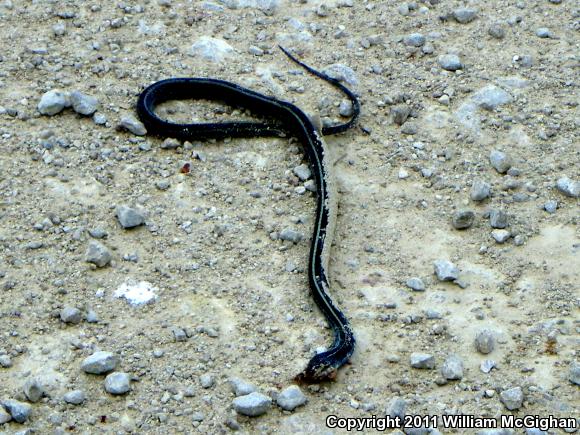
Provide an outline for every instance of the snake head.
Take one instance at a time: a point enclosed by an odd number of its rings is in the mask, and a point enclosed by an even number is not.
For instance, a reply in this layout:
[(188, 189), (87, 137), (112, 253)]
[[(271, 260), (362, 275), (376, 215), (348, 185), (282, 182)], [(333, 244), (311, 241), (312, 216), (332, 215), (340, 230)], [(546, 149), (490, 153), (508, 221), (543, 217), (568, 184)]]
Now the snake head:
[(337, 376), (337, 368), (334, 366), (328, 363), (328, 355), (325, 353), (321, 353), (312, 358), (305, 369), (295, 377), (295, 381), (302, 384), (307, 384), (318, 383), (326, 381), (334, 381)]

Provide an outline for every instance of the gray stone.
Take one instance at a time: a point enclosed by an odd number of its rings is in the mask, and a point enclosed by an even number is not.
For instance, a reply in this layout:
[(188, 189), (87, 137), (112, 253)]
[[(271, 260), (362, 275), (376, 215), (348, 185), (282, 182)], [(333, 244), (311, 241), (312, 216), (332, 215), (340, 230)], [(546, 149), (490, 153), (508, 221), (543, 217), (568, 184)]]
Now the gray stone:
[(507, 241), (511, 235), (511, 234), (508, 230), (500, 229), (496, 229), (491, 232), (491, 234), (494, 239), (497, 243), (501, 244)]
[(139, 209), (130, 207), (126, 205), (120, 205), (116, 207), (116, 215), (120, 224), (123, 228), (127, 229), (139, 226), (145, 223), (145, 216)]
[(83, 361), (81, 367), (84, 372), (92, 374), (104, 374), (113, 371), (117, 366), (119, 362), (118, 356), (110, 352), (102, 351), (97, 351)]
[(415, 291), (424, 291), (425, 289), (425, 285), (423, 281), (420, 278), (416, 277), (412, 277), (406, 281), (406, 285), (410, 288)]
[(504, 90), (494, 85), (489, 85), (482, 88), (475, 93), (474, 94), (471, 99), (475, 104), (483, 109), (491, 111), (502, 105), (508, 104), (513, 100), (510, 94)]
[(401, 128), (401, 133), (404, 134), (410, 135), (414, 135), (418, 133), (418, 123), (408, 121)]
[(339, 114), (344, 117), (351, 117), (353, 114), (353, 106), (351, 102), (347, 100), (342, 100), (339, 106)]
[(86, 397), (85, 393), (81, 390), (75, 390), (65, 393), (63, 399), (65, 402), (74, 405), (79, 405), (83, 403), (86, 399)]
[(492, 23), (488, 29), (488, 34), (494, 38), (500, 40), (504, 38), (505, 36), (505, 30), (504, 26), (500, 23)]
[(558, 207), (558, 202), (554, 200), (548, 200), (544, 205), (544, 210), (551, 214), (555, 213)]
[(524, 398), (523, 392), (520, 387), (517, 387), (502, 391), (500, 394), (500, 400), (507, 409), (511, 411), (521, 408)]
[(503, 174), (507, 172), (512, 166), (512, 160), (509, 156), (502, 152), (496, 150), (492, 150), (489, 157), (492, 166), (498, 173)]
[(233, 400), (233, 407), (237, 413), (247, 416), (256, 417), (266, 413), (270, 408), (272, 402), (271, 398), (263, 394), (256, 392), (249, 393), (251, 394), (238, 397)]
[(206, 388), (211, 388), (214, 384), (214, 379), (212, 375), (207, 373), (200, 376), (200, 383), (203, 388), (208, 389)]
[(462, 379), (463, 375), (463, 361), (459, 356), (455, 355), (449, 355), (442, 365), (441, 369), (441, 373), (445, 379), (450, 380), (457, 380)]
[(439, 56), (438, 61), (439, 65), (444, 69), (450, 71), (454, 71), (462, 69), (464, 67), (460, 59), (457, 55), (451, 54), (447, 54)]
[(452, 224), (455, 229), (466, 229), (471, 227), (474, 221), (475, 215), (473, 211), (469, 210), (457, 210), (453, 215), (452, 220)]
[(78, 91), (73, 91), (70, 95), (70, 101), (72, 105), (73, 110), (77, 113), (87, 116), (93, 115), (97, 110), (99, 106), (99, 101), (95, 97), (82, 93)]
[(239, 378), (235, 377), (229, 380), (232, 390), (236, 396), (242, 396), (247, 395), (256, 391), (258, 389), (253, 385)]
[(349, 84), (354, 87), (358, 86), (358, 80), (355, 73), (353, 69), (345, 65), (341, 64), (332, 64), (325, 68), (324, 68), (323, 72), (336, 80), (343, 81)]
[(388, 406), (385, 411), (386, 415), (392, 418), (399, 417), (402, 421), (406, 414), (406, 410), (407, 402), (400, 397), (396, 396), (390, 402)]
[(147, 131), (143, 123), (137, 119), (132, 115), (126, 115), (121, 118), (119, 125), (120, 128), (125, 129), (134, 134), (138, 136), (144, 136), (147, 132)]
[(85, 254), (85, 261), (89, 263), (95, 264), (99, 268), (107, 266), (112, 260), (112, 256), (110, 252), (106, 246), (92, 239), (89, 243), (87, 250)]
[(502, 429), (487, 429), (476, 432), (476, 435), (513, 435), (514, 431), (510, 429), (506, 429), (500, 428)]
[(279, 236), (281, 240), (290, 241), (294, 242), (292, 243), (297, 243), (301, 241), (304, 237), (305, 236), (301, 233), (296, 231), (289, 228), (286, 228), (281, 231)]
[(311, 176), (311, 171), (308, 165), (304, 164), (297, 166), (293, 169), (293, 173), (302, 181), (304, 181), (308, 180)]
[(580, 363), (576, 361), (571, 364), (569, 372), (568, 378), (570, 382), (576, 385), (580, 385)]
[(220, 63), (231, 57), (235, 54), (233, 47), (228, 44), (225, 40), (202, 35), (191, 47), (189, 54), (194, 57), (214, 63)]
[(303, 405), (308, 401), (306, 397), (298, 386), (292, 385), (283, 390), (277, 397), (277, 404), (283, 409), (288, 411), (292, 411), (296, 408)]
[(98, 323), (98, 317), (96, 313), (92, 310), (87, 311), (86, 320), (88, 323)]
[(100, 113), (94, 113), (93, 118), (92, 118), (94, 123), (98, 125), (104, 125), (107, 123), (107, 119), (105, 115)]
[(58, 90), (51, 90), (42, 95), (41, 99), (37, 107), (38, 110), (41, 114), (51, 116), (61, 112), (64, 108), (69, 106), (70, 102), (67, 95), (63, 92)]
[(565, 195), (569, 197), (578, 198), (580, 195), (580, 181), (574, 181), (567, 177), (562, 177), (557, 180), (556, 185), (557, 189)]
[(83, 316), (82, 317), (82, 312), (78, 309), (74, 307), (66, 307), (61, 310), (60, 315), (60, 319), (65, 323), (75, 324), (79, 324), (82, 320)]
[(31, 405), (26, 403), (15, 400), (10, 400), (6, 400), (0, 401), (0, 403), (10, 414), (13, 420), (21, 424), (27, 421), (30, 416), (32, 409)]
[(453, 17), (458, 23), (465, 24), (469, 23), (475, 19), (477, 14), (477, 10), (472, 8), (457, 8), (452, 13)]
[(174, 138), (167, 138), (165, 139), (164, 139), (160, 146), (163, 149), (176, 149), (182, 146), (181, 142), (178, 140)]
[(392, 116), (394, 124), (401, 125), (405, 123), (411, 112), (411, 108), (406, 105), (398, 105), (391, 107), (390, 112)]
[(541, 38), (551, 38), (552, 36), (552, 35), (549, 29), (544, 27), (543, 27), (536, 29), (536, 36), (540, 37)]
[(437, 277), (441, 281), (453, 281), (457, 279), (459, 274), (458, 268), (452, 263), (446, 260), (436, 260), (434, 263), (434, 270)]
[(507, 227), (508, 223), (508, 217), (506, 211), (494, 209), (490, 211), (490, 224), (492, 228), (503, 229)]
[(23, 391), (26, 397), (30, 402), (35, 403), (39, 401), (45, 395), (45, 391), (39, 380), (35, 378), (29, 380), (24, 384)]
[(430, 354), (416, 353), (412, 353), (410, 357), (410, 361), (411, 367), (419, 369), (433, 369), (435, 366), (435, 360), (434, 356)]
[(486, 359), (487, 360), (483, 360), (480, 365), (480, 370), (484, 373), (488, 373), (494, 368), (498, 365), (496, 363), (494, 360)]
[(130, 383), (131, 379), (129, 374), (122, 372), (114, 372), (107, 375), (105, 379), (104, 387), (107, 392), (114, 395), (121, 395), (126, 393), (130, 391)]
[(0, 367), (4, 368), (8, 368), (12, 367), (12, 361), (9, 355), (0, 355)]
[(491, 188), (490, 184), (482, 180), (477, 179), (473, 181), (470, 193), (470, 198), (474, 201), (481, 201), (489, 197), (491, 193)]
[(487, 329), (482, 329), (476, 334), (475, 341), (475, 346), (477, 351), (483, 354), (489, 354), (494, 350), (495, 346), (495, 338), (494, 334), (491, 330)]
[(1, 425), (8, 422), (12, 420), (12, 416), (5, 410), (3, 406), (0, 405), (0, 425)]
[(529, 428), (525, 429), (525, 435), (548, 435), (548, 432), (540, 430), (541, 429), (535, 428)]
[(424, 45), (426, 41), (426, 37), (419, 33), (411, 33), (413, 34), (406, 35), (403, 39), (403, 43), (408, 46), (415, 47), (420, 47)]

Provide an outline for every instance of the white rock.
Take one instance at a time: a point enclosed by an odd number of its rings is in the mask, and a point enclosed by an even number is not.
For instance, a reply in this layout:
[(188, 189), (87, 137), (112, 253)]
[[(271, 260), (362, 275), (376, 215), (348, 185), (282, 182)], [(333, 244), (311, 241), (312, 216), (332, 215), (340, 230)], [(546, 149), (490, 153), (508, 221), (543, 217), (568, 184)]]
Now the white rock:
[(224, 40), (206, 36), (202, 36), (193, 44), (190, 50), (190, 56), (199, 57), (209, 62), (220, 63), (231, 57), (235, 54), (234, 49)]
[(306, 397), (298, 386), (292, 385), (281, 392), (278, 396), (277, 400), (277, 404), (284, 410), (291, 411), (300, 406), (304, 405), (307, 401)]

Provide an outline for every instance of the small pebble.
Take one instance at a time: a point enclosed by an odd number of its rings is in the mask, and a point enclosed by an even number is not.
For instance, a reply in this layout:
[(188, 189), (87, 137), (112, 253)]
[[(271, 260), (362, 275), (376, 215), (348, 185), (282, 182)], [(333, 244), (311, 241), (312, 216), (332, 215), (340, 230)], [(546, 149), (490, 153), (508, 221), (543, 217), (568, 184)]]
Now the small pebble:
[(212, 375), (210, 374), (204, 374), (200, 376), (200, 383), (202, 387), (206, 389), (211, 388), (214, 384), (214, 379)]
[(480, 370), (484, 373), (489, 373), (492, 369), (496, 367), (496, 362), (493, 360), (485, 359), (487, 360), (483, 360), (480, 365)]
[(4, 368), (8, 368), (12, 367), (12, 361), (9, 355), (0, 355), (0, 367)]
[(47, 92), (42, 96), (37, 108), (40, 113), (44, 115), (52, 116), (62, 111), (66, 107), (70, 106), (70, 102), (67, 96), (64, 92), (57, 90), (52, 90)]
[(463, 362), (459, 356), (455, 355), (450, 355), (444, 362), (441, 368), (441, 373), (444, 378), (448, 380), (457, 380), (462, 379), (463, 375)]
[(458, 279), (459, 270), (454, 264), (446, 260), (436, 260), (434, 263), (434, 270), (437, 277), (440, 281), (453, 281)]
[(0, 425), (2, 425), (12, 420), (12, 416), (5, 410), (3, 406), (2, 407), (0, 403)]
[(492, 23), (488, 29), (488, 34), (494, 38), (500, 40), (504, 38), (505, 36), (505, 30), (504, 26), (500, 23)]
[(65, 402), (74, 405), (79, 405), (83, 403), (86, 399), (86, 397), (85, 393), (81, 390), (74, 390), (64, 394), (63, 399)]
[(73, 91), (70, 95), (70, 101), (72, 105), (73, 110), (77, 113), (87, 116), (93, 115), (97, 110), (99, 106), (99, 102), (95, 97), (88, 95), (82, 93), (78, 91)]
[(31, 413), (32, 409), (31, 405), (26, 403), (15, 400), (2, 400), (0, 403), (11, 416), (13, 420), (21, 424), (27, 421)]
[(236, 397), (233, 401), (233, 409), (240, 414), (252, 417), (259, 416), (266, 413), (270, 409), (272, 401), (271, 398), (263, 394), (257, 392), (253, 392), (244, 396)]
[(481, 201), (489, 197), (491, 193), (491, 188), (490, 184), (482, 180), (478, 180), (473, 181), (472, 187), (470, 193), (470, 198), (474, 201)]
[(500, 394), (500, 400), (507, 409), (511, 411), (521, 408), (524, 398), (522, 389), (520, 387), (517, 387), (502, 391)]
[(410, 288), (415, 291), (424, 291), (425, 289), (425, 285), (421, 279), (416, 277), (412, 277), (414, 278), (411, 278), (406, 281), (406, 285)]
[(580, 181), (574, 181), (567, 177), (562, 177), (557, 180), (556, 185), (557, 189), (565, 195), (569, 197), (578, 198), (580, 195)]
[(536, 36), (538, 36), (540, 38), (550, 38), (552, 35), (549, 29), (544, 27), (540, 28), (539, 27), (536, 31)]
[(503, 229), (507, 227), (508, 223), (508, 218), (507, 213), (504, 212), (506, 211), (500, 210), (495, 209), (490, 211), (490, 224), (492, 228)]
[(161, 149), (176, 149), (182, 146), (181, 142), (179, 140), (172, 138), (167, 138), (165, 139), (164, 139), (160, 146)]
[(236, 396), (242, 396), (247, 395), (256, 391), (258, 389), (253, 385), (239, 378), (235, 377), (229, 380), (232, 390)]
[(475, 347), (477, 351), (483, 354), (489, 354), (494, 350), (495, 346), (495, 338), (494, 333), (488, 329), (484, 329), (479, 331), (476, 335), (475, 340)]
[(554, 200), (548, 200), (544, 205), (544, 210), (551, 214), (555, 213), (558, 207), (558, 202)]
[(576, 385), (580, 385), (580, 363), (578, 362), (573, 362), (570, 367), (568, 378), (570, 382)]
[(125, 129), (134, 134), (138, 136), (144, 136), (147, 132), (146, 128), (141, 121), (137, 120), (134, 116), (130, 115), (125, 115), (127, 116), (122, 117), (120, 121), (119, 126), (121, 129)]
[(82, 320), (82, 312), (78, 309), (74, 307), (66, 307), (61, 310), (60, 314), (60, 318), (62, 322), (66, 323), (75, 324), (79, 324)]
[(351, 102), (347, 100), (341, 101), (339, 107), (339, 114), (344, 117), (351, 117), (353, 114), (353, 106)]
[(411, 112), (411, 108), (406, 105), (398, 105), (391, 107), (390, 112), (393, 118), (393, 122), (398, 125), (402, 125), (405, 123)]
[(405, 419), (407, 402), (402, 398), (397, 396), (392, 399), (389, 404), (384, 413), (392, 418), (397, 418), (398, 416), (401, 420)]
[(82, 370), (87, 373), (94, 374), (104, 374), (113, 371), (117, 366), (119, 362), (119, 358), (114, 354), (110, 352), (102, 351), (97, 351), (83, 361), (81, 365)]
[(419, 33), (411, 33), (413, 34), (406, 35), (403, 39), (403, 43), (408, 46), (415, 47), (420, 47), (424, 45), (426, 41), (426, 37)]
[(311, 171), (308, 165), (304, 164), (297, 166), (293, 169), (293, 173), (302, 181), (304, 181), (308, 180), (311, 176)]
[(473, 211), (469, 210), (457, 210), (453, 215), (452, 220), (452, 224), (455, 229), (466, 229), (471, 227), (474, 221), (475, 215)]
[(460, 59), (457, 55), (451, 54), (447, 54), (439, 56), (438, 61), (439, 65), (444, 69), (450, 71), (456, 71), (462, 69), (464, 67)]
[(116, 209), (116, 215), (119, 222), (123, 228), (127, 229), (136, 227), (145, 224), (145, 217), (143, 213), (138, 209), (130, 207), (126, 205), (119, 205)]
[(491, 234), (494, 239), (497, 243), (501, 244), (505, 242), (510, 238), (511, 234), (508, 230), (500, 229), (496, 229), (491, 232)]
[(500, 151), (496, 150), (492, 150), (489, 157), (492, 166), (498, 173), (503, 174), (507, 172), (511, 168), (512, 164), (511, 158), (504, 153)]
[(106, 246), (92, 239), (89, 243), (87, 250), (85, 254), (85, 261), (94, 264), (100, 268), (107, 266), (112, 260), (112, 256), (110, 252)]
[(303, 405), (308, 401), (306, 397), (298, 386), (292, 385), (283, 390), (277, 397), (277, 404), (283, 409), (288, 411), (292, 411), (296, 408)]
[(433, 355), (420, 353), (412, 353), (410, 357), (410, 361), (411, 367), (419, 369), (433, 369), (435, 366), (435, 359)]
[(279, 237), (281, 240), (290, 241), (294, 243), (297, 243), (301, 241), (304, 237), (305, 236), (301, 233), (296, 231), (289, 228), (285, 228), (280, 232)]
[(33, 378), (27, 381), (24, 386), (23, 390), (26, 397), (30, 402), (35, 403), (39, 401), (45, 395), (45, 391), (43, 387), (38, 379)]
[(131, 388), (130, 385), (131, 378), (130, 378), (129, 374), (122, 372), (113, 372), (108, 375), (105, 379), (104, 387), (107, 392), (114, 395), (121, 395), (129, 392)]
[(469, 23), (475, 19), (477, 14), (477, 10), (472, 8), (457, 8), (452, 13), (453, 17), (458, 23), (465, 24)]
[(98, 125), (104, 125), (107, 123), (107, 119), (105, 115), (97, 112), (98, 113), (94, 113), (93, 118), (92, 117), (94, 123)]

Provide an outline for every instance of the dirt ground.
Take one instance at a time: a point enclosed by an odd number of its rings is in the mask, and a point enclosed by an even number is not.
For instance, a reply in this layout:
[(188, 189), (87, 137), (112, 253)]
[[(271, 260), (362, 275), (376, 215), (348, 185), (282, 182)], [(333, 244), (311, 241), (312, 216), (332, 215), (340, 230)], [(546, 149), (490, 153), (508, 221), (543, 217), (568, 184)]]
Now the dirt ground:
[[(403, 399), (407, 415), (441, 415), (577, 417), (580, 401), (578, 381), (580, 249), (578, 197), (555, 187), (563, 176), (580, 183), (579, 45), (580, 9), (572, 0), (437, 2), (271, 0), (99, 2), (1, 0), (0, 19), (0, 402), (13, 399), (32, 406), (26, 421), (0, 423), (0, 433), (228, 433), (340, 433), (324, 424), (327, 416), (368, 417), (393, 412), (393, 400)], [(292, 172), (306, 161), (299, 143), (285, 138), (254, 138), (188, 143), (168, 149), (158, 137), (136, 135), (117, 127), (122, 117), (132, 115), (139, 93), (152, 82), (169, 77), (215, 77), (290, 101), (326, 122), (345, 121), (338, 111), (343, 95), (289, 61), (277, 48), (281, 43), (313, 67), (334, 73), (359, 95), (363, 110), (358, 125), (346, 133), (325, 138), (334, 155), (340, 206), (330, 268), (332, 294), (351, 322), (357, 338), (356, 352), (334, 382), (302, 387), (308, 403), (289, 412), (275, 405), (278, 393), (290, 385), (316, 350), (331, 344), (331, 331), (308, 293), (306, 266), (316, 198)], [(66, 109), (52, 116), (41, 115), (37, 107), (44, 93), (54, 89), (94, 95), (107, 122)], [(131, 392), (116, 396), (104, 390), (105, 375), (86, 374), (80, 367), (84, 359), (99, 349), (119, 356), (118, 370), (131, 376)], [(249, 114), (212, 103), (170, 102), (159, 111), (173, 121), (244, 118)], [(274, 400), (270, 410), (258, 417), (241, 416), (232, 408), (231, 378), (240, 377)], [(157, 298), (135, 306), (114, 293), (125, 283), (149, 282)], [(234, 48), (221, 59), (208, 59), (191, 48), (204, 37), (216, 38)], [(119, 204), (137, 208), (145, 218), (145, 225), (123, 229), (115, 213)], [(509, 237), (503, 244), (493, 239), (489, 211), (505, 210)], [(95, 241), (105, 246), (113, 260), (103, 268), (87, 262), (86, 249)], [(458, 282), (441, 282), (434, 273), (435, 260), (450, 260), (459, 270)], [(446, 379), (441, 369), (449, 355), (458, 355), (463, 365), (461, 380)], [(475, 335), (491, 330), (495, 348), (488, 355), (476, 350)], [(492, 150), (504, 151), (512, 165), (506, 175), (489, 163)], [(462, 231), (451, 223), (458, 210), (473, 211), (473, 225)], [(436, 362), (431, 370), (411, 367), (412, 353), (430, 354)], [(472, 185), (480, 179), (492, 186), (490, 196), (481, 201), (472, 200)], [(501, 393), (520, 387), (524, 399), (510, 411)], [(477, 433), (476, 429), (457, 429), (439, 426), (409, 433)], [(23, 390), (32, 380), (40, 384), (43, 397), (32, 403)], [(79, 389), (87, 396), (79, 406), (64, 402), (64, 394)], [(305, 236), (299, 243), (279, 240), (280, 231), (289, 228)], [(457, 55), (462, 65), (455, 72), (442, 66), (444, 55)], [(82, 320), (68, 323), (60, 318), (64, 309), (80, 309)], [(414, 291), (405, 283), (414, 276), (423, 280), (425, 291)], [(487, 374), (479, 368), (483, 360), (495, 360), (496, 367)], [(570, 433), (574, 430), (548, 429), (549, 434)], [(548, 201), (558, 202), (554, 212), (546, 211)], [(211, 386), (202, 385), (201, 376), (212, 377)]]

